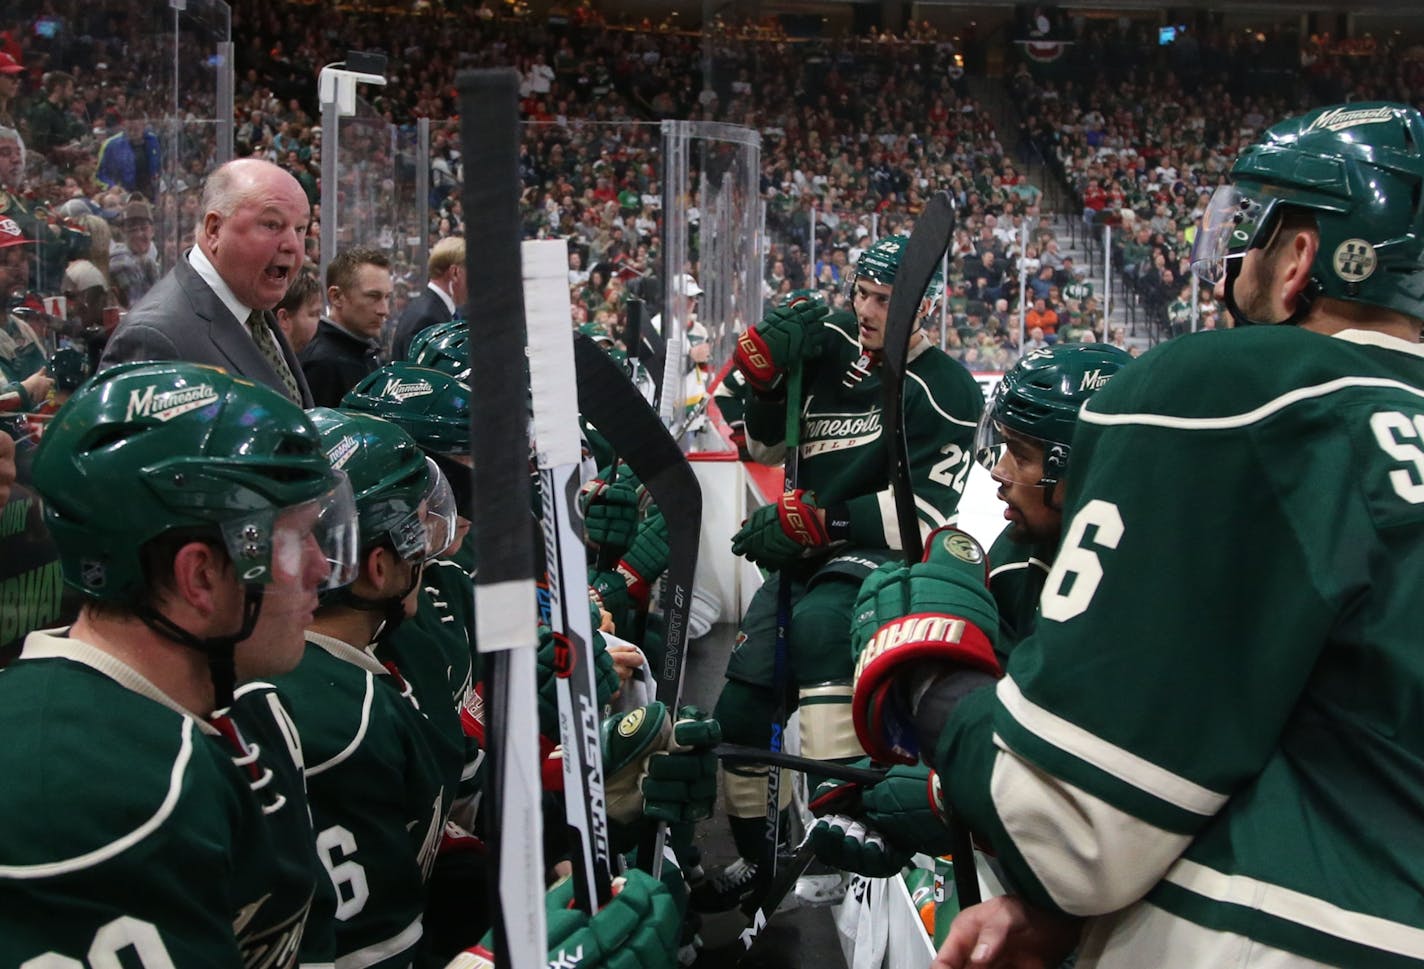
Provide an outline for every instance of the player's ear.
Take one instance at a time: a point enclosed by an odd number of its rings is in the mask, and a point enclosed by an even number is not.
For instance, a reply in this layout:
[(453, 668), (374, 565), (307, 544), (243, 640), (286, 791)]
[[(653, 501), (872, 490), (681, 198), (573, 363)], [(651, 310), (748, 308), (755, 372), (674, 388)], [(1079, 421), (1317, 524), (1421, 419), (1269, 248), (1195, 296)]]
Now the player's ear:
[(1312, 268), (1319, 246), (1319, 235), (1314, 229), (1301, 227), (1292, 231), (1280, 254), (1279, 273), (1282, 301), (1286, 307), (1293, 308), (1298, 298), (1308, 285)]

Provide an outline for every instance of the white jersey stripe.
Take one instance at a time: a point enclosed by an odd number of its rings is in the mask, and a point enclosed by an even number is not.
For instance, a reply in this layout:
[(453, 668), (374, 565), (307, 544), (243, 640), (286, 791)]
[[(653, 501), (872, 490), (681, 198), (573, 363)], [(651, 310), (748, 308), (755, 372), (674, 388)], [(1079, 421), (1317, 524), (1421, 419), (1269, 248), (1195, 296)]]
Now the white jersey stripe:
[(180, 748), (171, 767), (168, 791), (154, 814), (127, 834), (95, 850), (64, 860), (34, 865), (0, 866), (0, 878), (21, 879), (40, 879), (73, 873), (103, 863), (140, 842), (163, 825), (172, 814), (180, 798), (186, 769), (192, 757), (195, 721), (190, 718), (183, 718), (180, 729)]
[(335, 969), (365, 969), (412, 949), (422, 936), (424, 927), (419, 916), (398, 934), (390, 938), (355, 951), (337, 957), (335, 961)]
[(1227, 795), (1211, 790), (1109, 742), (1031, 702), (1022, 694), (1012, 677), (1004, 677), (996, 686), (997, 698), (1020, 725), (1046, 742), (1151, 795), (1180, 809), (1204, 816), (1214, 815), (1227, 800)]
[(326, 761), (307, 768), (306, 773), (308, 777), (316, 776), (344, 761), (361, 747), (369, 727), (371, 710), (375, 691), (375, 681), (373, 673), (367, 672), (365, 676), (365, 694), (363, 698), (360, 722), (356, 734), (344, 749)]
[(907, 376), (919, 384), (924, 391), (927, 399), (936, 412), (942, 417), (954, 424), (965, 427), (977, 427), (977, 421), (968, 421), (952, 416), (939, 406), (926, 382), (918, 375), (911, 371), (907, 371)]
[(1101, 426), (1138, 425), (1188, 431), (1209, 431), (1241, 428), (1264, 420), (1298, 403), (1323, 397), (1339, 392), (1357, 389), (1388, 389), (1401, 391), (1424, 399), (1424, 389), (1391, 379), (1359, 376), (1338, 378), (1321, 384), (1296, 389), (1273, 399), (1249, 411), (1239, 414), (1205, 418), (1191, 418), (1149, 413), (1103, 414), (1092, 411), (1092, 399), (1080, 411), (1080, 421)]
[(990, 575), (990, 579), (1002, 573), (1026, 569), (1032, 566), (1037, 566), (1046, 573), (1050, 570), (1050, 566), (1046, 563), (1036, 558), (1031, 557), (1025, 561), (1011, 562), (1000, 566), (991, 570)]
[(1000, 751), (996, 756), (989, 787), (995, 810), (1011, 840), (1045, 890), (1059, 907), (1073, 915), (1088, 916), (1111, 912), (1141, 898), (1190, 844), (1190, 836), (1167, 831), (1133, 816), (1074, 785), (1048, 774), (1013, 753), (996, 733), (993, 740)]
[(1351, 942), (1358, 942), (1410, 958), (1424, 960), (1424, 930), (1375, 916), (1342, 908), (1320, 898), (1244, 875), (1228, 875), (1183, 857), (1166, 873), (1165, 880), (1200, 895), (1222, 902), (1254, 909)]

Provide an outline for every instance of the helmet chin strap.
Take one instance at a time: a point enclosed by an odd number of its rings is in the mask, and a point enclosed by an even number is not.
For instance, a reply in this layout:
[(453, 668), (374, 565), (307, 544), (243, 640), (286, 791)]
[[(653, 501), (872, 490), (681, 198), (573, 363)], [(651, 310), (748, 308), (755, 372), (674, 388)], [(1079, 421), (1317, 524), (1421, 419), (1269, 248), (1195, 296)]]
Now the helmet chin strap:
[(418, 563), (411, 569), (411, 578), (404, 590), (394, 596), (377, 599), (361, 596), (352, 591), (350, 586), (341, 591), (341, 601), (358, 610), (381, 613), (381, 621), (372, 640), (392, 632), (405, 620), (404, 601), (417, 586), (423, 571), (422, 563)]
[(243, 614), (239, 629), (233, 634), (209, 637), (199, 637), (184, 629), (147, 604), (134, 606), (134, 613), (155, 633), (176, 643), (198, 650), (207, 656), (214, 689), (215, 709), (221, 710), (231, 705), (236, 682), (234, 653), (236, 645), (251, 636), (261, 609), (265, 586), (255, 583), (249, 583), (244, 586)]
[(1234, 286), (1240, 275), (1244, 262), (1244, 256), (1226, 259), (1224, 302), (1237, 327), (1260, 325), (1299, 325), (1308, 314), (1320, 289), (1314, 277), (1310, 278), (1301, 293), (1297, 296), (1295, 308), (1286, 319), (1274, 322), (1255, 320), (1248, 316), (1238, 304), (1234, 296)]

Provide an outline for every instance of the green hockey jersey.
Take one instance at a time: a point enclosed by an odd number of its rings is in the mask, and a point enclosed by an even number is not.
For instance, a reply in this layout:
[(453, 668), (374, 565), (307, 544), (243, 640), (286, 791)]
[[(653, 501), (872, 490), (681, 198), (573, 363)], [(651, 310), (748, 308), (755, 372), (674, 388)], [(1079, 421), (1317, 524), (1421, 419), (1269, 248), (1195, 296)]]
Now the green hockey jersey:
[(377, 660), (394, 663), (411, 688), (430, 733), (430, 746), (440, 763), (445, 790), (470, 795), (481, 752), (478, 745), (461, 726), (460, 713), (473, 689), (471, 644), (474, 636), (473, 584), (467, 573), (453, 561), (435, 560), (424, 567), (415, 616), (400, 624), (390, 635), (382, 636), (374, 652)]
[(1039, 598), (1053, 560), (1056, 545), (1030, 545), (1017, 542), (1010, 537), (1011, 528), (1006, 527), (995, 540), (988, 554), (990, 566), (989, 588), (997, 606), (999, 617), (999, 633), (996, 651), (1001, 663), (1006, 662), (1015, 645), (1027, 637), (1034, 628)]
[[(431, 750), (428, 724), (414, 701), (410, 686), (366, 651), (335, 639), (308, 631), (306, 650), (297, 669), (273, 681), (288, 702), (302, 740), (318, 858), (328, 877), (318, 881), (318, 909), (329, 899), (335, 920), (328, 926), (312, 925), (302, 959), (365, 967), (407, 967), (418, 959), (423, 929), (424, 883), (435, 858), (453, 791), (445, 790), (439, 759)], [(332, 945), (335, 951), (319, 951), (324, 944)]]
[[(819, 358), (804, 364), (799, 477), (799, 487), (814, 492), (821, 508), (845, 502), (850, 514), (851, 546), (897, 549), (902, 547), (887, 466), (885, 431), (881, 422), (883, 389), (879, 369), (861, 352), (855, 315), (836, 311), (822, 322), (826, 330), (825, 349)], [(925, 340), (911, 351), (904, 386), (903, 408), (915, 500), (922, 533), (953, 522), (970, 469), (975, 428), (984, 405), (982, 392), (968, 371)], [(749, 395), (745, 413), (750, 452), (761, 463), (778, 464), (784, 457), (785, 403)]]
[(1199, 334), (1165, 344), (1113, 380), (1083, 410), (1076, 433), (1063, 541), (1043, 590), (1037, 629), (1014, 650), (1003, 681), (966, 699), (953, 714), (933, 757), (957, 811), (990, 840), (1019, 888), (1035, 903), (1098, 919), (1088, 929), (1080, 965), (1180, 967), (1269, 965), (1420, 966), (1424, 958), (1424, 606), (1424, 347), (1375, 333), (1349, 330), (1330, 338), (1289, 325)]
[(0, 674), (0, 717), (6, 739), (0, 757), (7, 781), (0, 792), (4, 823), (0, 828), (0, 963), (7, 966), (280, 967), (294, 966), (317, 879), (296, 736), (271, 690), (255, 689), (243, 698), (239, 724), (220, 717), (221, 728), (190, 714), (129, 666), (58, 629), (30, 635), (20, 659)]

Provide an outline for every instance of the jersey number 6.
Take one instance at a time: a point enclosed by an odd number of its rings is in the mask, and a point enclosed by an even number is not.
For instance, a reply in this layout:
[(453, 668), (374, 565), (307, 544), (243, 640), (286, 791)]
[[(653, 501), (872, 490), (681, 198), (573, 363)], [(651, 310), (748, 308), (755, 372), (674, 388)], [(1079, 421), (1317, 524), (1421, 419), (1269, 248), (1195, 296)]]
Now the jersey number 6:
[[(1103, 576), (1103, 567), (1094, 548), (1115, 549), (1122, 538), (1124, 527), (1118, 508), (1113, 503), (1098, 499), (1089, 502), (1074, 516), (1043, 590), (1040, 607), (1042, 618), (1063, 622), (1077, 616), (1086, 610)], [(1089, 527), (1097, 528), (1091, 544), (1085, 542)]]

